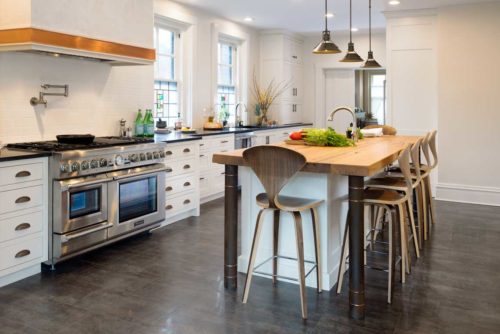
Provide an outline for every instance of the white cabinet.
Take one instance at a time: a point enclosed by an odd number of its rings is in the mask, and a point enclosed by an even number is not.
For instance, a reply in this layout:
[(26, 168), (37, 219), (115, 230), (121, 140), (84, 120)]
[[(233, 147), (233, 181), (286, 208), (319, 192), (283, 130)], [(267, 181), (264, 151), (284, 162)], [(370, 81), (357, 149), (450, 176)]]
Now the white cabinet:
[(272, 80), (276, 83), (289, 83), (289, 87), (274, 103), (269, 111), (269, 118), (276, 121), (280, 124), (287, 124), (298, 123), (302, 121), (302, 117), (303, 83), (303, 66), (302, 62), (303, 50), (303, 41), (295, 36), (279, 33), (263, 33), (261, 36), (261, 55), (260, 59), (261, 77), (261, 83), (265, 88)]
[(190, 216), (199, 216), (200, 195), (199, 174), (200, 170), (199, 153), (199, 140), (191, 141), (177, 143), (167, 144), (165, 164), (167, 168), (166, 172), (165, 193), (165, 204), (166, 218), (165, 225)]
[(219, 152), (226, 152), (234, 150), (234, 134), (228, 134), (226, 135), (222, 135), (204, 136), (202, 140), (199, 143), (200, 173), (199, 179), (200, 183), (200, 195), (202, 203), (214, 199), (223, 195), (225, 182), (224, 165), (213, 163), (212, 160), (213, 154)]
[(18, 161), (11, 161), (0, 163), (0, 287), (40, 272), (42, 263), (48, 259), (48, 163), (47, 158), (37, 158)]

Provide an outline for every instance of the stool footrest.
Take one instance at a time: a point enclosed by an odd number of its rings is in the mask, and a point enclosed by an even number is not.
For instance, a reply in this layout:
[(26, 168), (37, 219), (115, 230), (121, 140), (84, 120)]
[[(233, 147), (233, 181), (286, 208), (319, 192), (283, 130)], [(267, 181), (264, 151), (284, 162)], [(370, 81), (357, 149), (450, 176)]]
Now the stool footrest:
[[(286, 256), (276, 255), (277, 256), (272, 256), (265, 260), (261, 263), (254, 267), (253, 272), (254, 273), (266, 276), (280, 278), (295, 281), (299, 281), (297, 280), (299, 279), (290, 277), (278, 275), (271, 274), (264, 272), (256, 270), (270, 261), (276, 258), (283, 259), (285, 259), (295, 261), (299, 261), (297, 260), (299, 259)], [(309, 271), (305, 274), (305, 277), (308, 277), (317, 266), (317, 263), (313, 261), (308, 260), (304, 260), (304, 263), (312, 264), (313, 265)]]

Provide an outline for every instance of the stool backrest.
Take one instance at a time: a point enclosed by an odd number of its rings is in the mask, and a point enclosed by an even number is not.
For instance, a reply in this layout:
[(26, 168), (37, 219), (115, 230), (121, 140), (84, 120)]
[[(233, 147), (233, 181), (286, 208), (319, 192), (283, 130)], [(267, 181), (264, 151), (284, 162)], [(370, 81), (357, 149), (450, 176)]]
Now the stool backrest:
[(430, 147), (429, 143), (430, 139), (432, 133), (430, 132), (428, 133), (427, 133), (423, 140), (422, 145), (422, 151), (425, 157), (426, 162), (427, 166), (431, 166), (430, 150), (429, 146)]
[(411, 147), (411, 160), (414, 166), (414, 167), (416, 178), (414, 179), (413, 186), (415, 189), (420, 183), (421, 179), (420, 158), (420, 152), (423, 140), (425, 140), (423, 138), (419, 138)]
[(412, 194), (413, 187), (413, 183), (410, 162), (410, 154), (412, 145), (408, 143), (408, 146), (402, 151), (401, 152), (398, 158), (398, 164), (404, 177), (407, 186), (407, 190), (406, 192), (407, 196), (411, 196), (409, 195)]
[(270, 207), (275, 208), (275, 198), (292, 177), (304, 167), (306, 163), (306, 158), (301, 154), (295, 151), (286, 148), (275, 146), (258, 146), (247, 149), (243, 152), (243, 158), (245, 162), (254, 172), (261, 182), (264, 187), (268, 197)]
[(431, 132), (429, 140), (429, 145), (433, 158), (433, 162), (431, 166), (429, 161), (429, 166), (432, 170), (433, 169), (437, 166), (438, 162), (437, 147), (436, 141), (436, 137), (437, 131), (435, 130)]

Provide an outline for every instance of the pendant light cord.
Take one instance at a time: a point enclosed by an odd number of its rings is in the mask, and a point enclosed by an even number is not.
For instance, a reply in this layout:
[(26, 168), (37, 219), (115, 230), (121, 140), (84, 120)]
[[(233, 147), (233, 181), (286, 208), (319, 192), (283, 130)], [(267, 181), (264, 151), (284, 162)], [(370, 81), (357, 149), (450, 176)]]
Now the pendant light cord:
[(327, 0), (325, 0), (325, 31), (328, 31), (328, 21), (327, 12), (328, 14), (327, 7)]
[(369, 0), (369, 49), (370, 53), (372, 50), (371, 37), (372, 39), (371, 28), (371, 12), (372, 8), (371, 4), (371, 0)]
[(352, 0), (350, 0), (350, 24), (349, 28), (350, 36), (350, 41), (352, 44)]

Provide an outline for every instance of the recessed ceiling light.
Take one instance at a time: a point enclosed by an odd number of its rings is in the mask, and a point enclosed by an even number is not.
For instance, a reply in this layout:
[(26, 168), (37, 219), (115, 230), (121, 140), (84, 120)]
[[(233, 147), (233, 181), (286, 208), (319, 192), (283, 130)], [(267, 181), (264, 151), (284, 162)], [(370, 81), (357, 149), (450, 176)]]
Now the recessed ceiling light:
[(249, 22), (253, 22), (253, 18), (251, 17), (246, 17), (245, 16), (244, 21)]
[(359, 31), (359, 29), (355, 27), (351, 28), (352, 33), (353, 32), (355, 32)]
[(396, 0), (391, 0), (390, 2), (389, 0), (389, 5), (393, 5), (393, 6), (401, 4), (400, 3), (400, 1)]
[(334, 17), (334, 14), (332, 13), (328, 13), (325, 15), (327, 18), (331, 18)]

